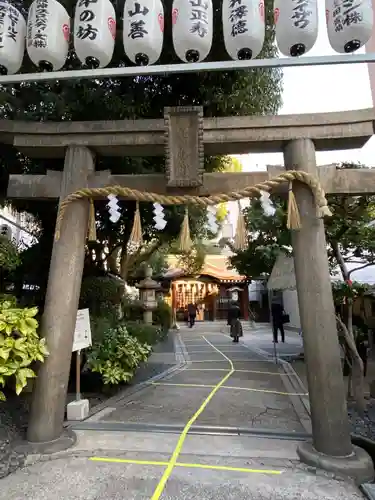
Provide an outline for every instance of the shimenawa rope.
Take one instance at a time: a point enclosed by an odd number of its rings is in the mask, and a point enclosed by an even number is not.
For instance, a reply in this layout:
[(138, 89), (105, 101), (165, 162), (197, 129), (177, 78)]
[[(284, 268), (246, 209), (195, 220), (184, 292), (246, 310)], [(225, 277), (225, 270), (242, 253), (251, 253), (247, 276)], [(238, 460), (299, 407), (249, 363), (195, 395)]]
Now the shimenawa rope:
[[(319, 180), (307, 173), (302, 171), (287, 171), (273, 178), (252, 186), (247, 187), (241, 190), (207, 196), (179, 195), (162, 195), (151, 192), (144, 192), (120, 186), (111, 186), (100, 188), (84, 188), (70, 194), (61, 202), (56, 223), (55, 240), (59, 240), (61, 225), (68, 205), (75, 201), (87, 198), (104, 198), (111, 194), (130, 200), (134, 200), (138, 202), (144, 202), (159, 203), (162, 205), (185, 205), (194, 204), (202, 207), (214, 205), (224, 202), (233, 201), (237, 201), (244, 198), (257, 197), (261, 196), (262, 191), (270, 192), (282, 184), (297, 181), (304, 183), (310, 188), (314, 196), (317, 207), (319, 217), (330, 216), (332, 215), (327, 203), (324, 191), (321, 186)], [(288, 227), (294, 229), (293, 221), (289, 221)], [(295, 229), (299, 228), (297, 223)], [(290, 213), (294, 214), (295, 210)]]

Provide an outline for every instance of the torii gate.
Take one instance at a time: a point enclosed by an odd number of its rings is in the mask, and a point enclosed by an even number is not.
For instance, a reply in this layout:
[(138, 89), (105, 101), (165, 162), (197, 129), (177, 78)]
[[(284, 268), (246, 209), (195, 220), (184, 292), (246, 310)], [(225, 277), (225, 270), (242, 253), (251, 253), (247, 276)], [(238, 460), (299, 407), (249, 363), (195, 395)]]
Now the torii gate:
[[(319, 179), (326, 193), (358, 195), (375, 193), (375, 170), (336, 170), (333, 165), (317, 169), (315, 151), (360, 148), (372, 137), (375, 114), (373, 109), (347, 112), (280, 116), (205, 118), (201, 107), (166, 108), (164, 119), (87, 122), (34, 123), (0, 121), (1, 142), (11, 144), (30, 157), (49, 158), (65, 158), (63, 172), (47, 171), (46, 175), (11, 175), (7, 194), (9, 199), (64, 199), (66, 195), (84, 187), (101, 187), (117, 185), (164, 194), (190, 194), (205, 195), (231, 191), (261, 182), (280, 173), (280, 168), (270, 168), (268, 172), (224, 173), (204, 174), (203, 155), (242, 154), (254, 152), (284, 152), (285, 169), (304, 171)], [(292, 239), (301, 322), (303, 330), (314, 445), (306, 443), (299, 447), (299, 456), (307, 463), (367, 480), (373, 476), (372, 462), (364, 451), (352, 447), (349, 427), (326, 248), (324, 222), (317, 218), (315, 203), (310, 189), (303, 184), (294, 181), (294, 190), (301, 216), (302, 229), (292, 234)], [(40, 368), (34, 394), (28, 436), (30, 442), (43, 443), (58, 440), (62, 434), (64, 412), (74, 329), (82, 276), (89, 209), (87, 199), (70, 204), (64, 218), (59, 239), (53, 247), (42, 328), (51, 354)], [(166, 155), (166, 174), (128, 175), (112, 175), (109, 171), (95, 172), (95, 155), (128, 156)]]

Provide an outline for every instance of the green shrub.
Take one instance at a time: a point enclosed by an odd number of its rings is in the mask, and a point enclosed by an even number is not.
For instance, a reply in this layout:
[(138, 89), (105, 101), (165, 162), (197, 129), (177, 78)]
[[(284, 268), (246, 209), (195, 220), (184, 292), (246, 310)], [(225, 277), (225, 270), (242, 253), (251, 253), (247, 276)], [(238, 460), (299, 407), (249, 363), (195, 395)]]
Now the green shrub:
[(8, 240), (5, 236), (0, 235), (0, 268), (7, 271), (12, 271), (20, 265), (21, 261), (18, 249), (17, 248), (13, 241)]
[(160, 325), (163, 331), (166, 332), (171, 328), (172, 324), (172, 308), (163, 300), (159, 300), (155, 311), (153, 311), (153, 319), (156, 324)]
[(91, 315), (98, 316), (113, 314), (111, 315), (118, 315), (118, 308), (122, 301), (122, 297), (124, 293), (124, 286), (121, 281), (111, 277), (88, 277), (83, 280), (81, 288), (80, 304), (80, 308), (89, 308)]
[(95, 342), (88, 352), (87, 361), (87, 367), (92, 371), (100, 374), (104, 384), (116, 385), (121, 383), (130, 381), (133, 377), (138, 366), (143, 362), (147, 360), (152, 348), (149, 345), (140, 343), (137, 339), (129, 334), (125, 326), (119, 326), (116, 328), (111, 328), (106, 331), (101, 341)]
[(14, 296), (10, 294), (5, 293), (3, 294), (0, 293), (0, 308), (2, 303), (6, 302), (11, 306), (9, 307), (15, 308), (17, 305), (17, 298)]
[(162, 339), (162, 334), (161, 329), (154, 325), (147, 324), (143, 323), (133, 322), (125, 322), (124, 325), (130, 335), (138, 340), (139, 342), (148, 344), (149, 345), (154, 345)]
[[(0, 384), (3, 388), (7, 382), (14, 380), (16, 394), (19, 395), (27, 384), (27, 380), (36, 377), (34, 370), (29, 366), (36, 362), (44, 362), (45, 357), (49, 354), (45, 343), (45, 339), (40, 339), (37, 332), (38, 322), (35, 318), (38, 312), (37, 307), (20, 309), (12, 306), (12, 302), (6, 301), (0, 302)], [(5, 394), (0, 390), (0, 400), (5, 400)]]
[(143, 321), (143, 310), (141, 302), (139, 300), (135, 300), (125, 295), (122, 300), (122, 305), (123, 319), (126, 321)]
[(106, 331), (117, 326), (118, 322), (117, 318), (115, 318), (111, 315), (95, 316), (90, 316), (90, 323), (93, 343), (101, 341), (105, 335)]

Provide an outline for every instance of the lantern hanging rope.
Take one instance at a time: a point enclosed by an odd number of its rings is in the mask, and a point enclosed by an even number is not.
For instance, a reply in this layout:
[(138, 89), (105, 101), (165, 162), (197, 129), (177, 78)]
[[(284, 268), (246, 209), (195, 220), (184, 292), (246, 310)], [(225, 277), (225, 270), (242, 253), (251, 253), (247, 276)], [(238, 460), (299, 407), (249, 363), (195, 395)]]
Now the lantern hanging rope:
[[(296, 180), (305, 184), (310, 188), (314, 196), (317, 208), (317, 213), (318, 217), (331, 216), (331, 212), (328, 206), (324, 191), (322, 188), (318, 179), (303, 171), (289, 171), (281, 174), (276, 177), (238, 191), (233, 191), (229, 193), (223, 193), (212, 195), (208, 197), (188, 195), (162, 195), (151, 192), (144, 192), (120, 186), (110, 186), (102, 188), (84, 188), (68, 195), (61, 203), (57, 217), (56, 226), (55, 239), (59, 240), (61, 226), (67, 207), (74, 201), (86, 198), (102, 198), (112, 194), (130, 200), (134, 200), (140, 202), (146, 202), (159, 203), (163, 205), (197, 205), (201, 207), (205, 207), (229, 201), (237, 201), (244, 198), (260, 197), (263, 191), (271, 192), (274, 189), (285, 183), (289, 183)], [(299, 229), (299, 223), (294, 220), (290, 220), (290, 229)]]

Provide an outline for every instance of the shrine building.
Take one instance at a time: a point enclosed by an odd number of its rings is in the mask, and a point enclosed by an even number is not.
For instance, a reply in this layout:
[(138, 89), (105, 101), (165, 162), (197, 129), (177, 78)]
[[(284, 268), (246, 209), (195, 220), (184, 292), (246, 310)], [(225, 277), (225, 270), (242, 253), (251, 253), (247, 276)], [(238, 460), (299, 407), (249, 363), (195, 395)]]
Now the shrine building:
[(186, 317), (187, 305), (192, 302), (198, 305), (197, 321), (205, 321), (226, 320), (229, 306), (233, 294), (238, 296), (238, 302), (241, 309), (241, 319), (248, 319), (249, 309), (249, 296), (248, 287), (250, 280), (244, 276), (239, 275), (234, 269), (228, 269), (227, 261), (228, 256), (223, 254), (215, 255), (208, 254), (199, 275), (195, 276), (186, 275), (184, 271), (178, 267), (178, 258), (172, 254), (168, 256), (169, 269), (162, 278), (163, 289), (167, 291), (167, 299), (175, 313), (177, 321), (183, 321)]

